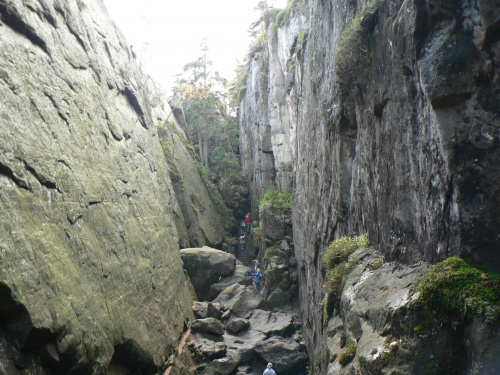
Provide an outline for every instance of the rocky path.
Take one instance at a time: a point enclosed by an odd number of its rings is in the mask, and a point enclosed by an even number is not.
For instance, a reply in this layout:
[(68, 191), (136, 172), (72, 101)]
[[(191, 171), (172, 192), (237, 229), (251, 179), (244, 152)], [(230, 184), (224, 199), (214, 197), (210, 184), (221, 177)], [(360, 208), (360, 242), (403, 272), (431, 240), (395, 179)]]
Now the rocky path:
[(289, 306), (271, 309), (269, 304), (255, 288), (252, 284), (250, 269), (232, 255), (206, 247), (201, 248), (181, 250), (181, 255), (186, 269), (200, 300), (194, 303), (193, 310), (196, 318), (191, 326), (193, 333), (189, 338), (188, 345), (194, 358), (197, 373), (208, 375), (236, 374), (241, 375), (260, 375), (268, 362), (272, 362), (278, 375), (306, 374), (308, 357), (300, 334), (301, 326), (299, 319)]

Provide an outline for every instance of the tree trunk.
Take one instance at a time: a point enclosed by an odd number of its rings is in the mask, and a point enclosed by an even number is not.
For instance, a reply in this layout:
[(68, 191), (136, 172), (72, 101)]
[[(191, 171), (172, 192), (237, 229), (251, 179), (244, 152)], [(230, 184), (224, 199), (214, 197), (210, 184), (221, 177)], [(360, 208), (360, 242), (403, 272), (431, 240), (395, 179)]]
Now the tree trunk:
[(204, 164), (207, 170), (209, 170), (208, 151), (209, 145), (209, 141), (208, 132), (204, 132)]

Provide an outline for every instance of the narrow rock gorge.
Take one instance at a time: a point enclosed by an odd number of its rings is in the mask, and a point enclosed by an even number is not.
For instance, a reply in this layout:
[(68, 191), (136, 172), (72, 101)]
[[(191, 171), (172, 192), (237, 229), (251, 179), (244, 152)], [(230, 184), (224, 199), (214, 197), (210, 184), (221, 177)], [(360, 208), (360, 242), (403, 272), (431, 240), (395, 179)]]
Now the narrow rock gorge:
[[(238, 89), (240, 160), (245, 179), (219, 193), (188, 140), (181, 100), (168, 100), (150, 77), (141, 71), (133, 50), (111, 20), (101, 0), (0, 0), (0, 375), (103, 374), (152, 374), (257, 375), (273, 360), (278, 375), (313, 374), (494, 374), (500, 372), (500, 129), (500, 5), (495, 0), (291, 0), (283, 11), (261, 3), (260, 35), (249, 51), (248, 70)], [(252, 228), (241, 228), (246, 254), (262, 262), (263, 290), (257, 293), (248, 266), (235, 258), (236, 224), (248, 210), (247, 196), (251, 202)], [(224, 202), (234, 200), (233, 218)]]

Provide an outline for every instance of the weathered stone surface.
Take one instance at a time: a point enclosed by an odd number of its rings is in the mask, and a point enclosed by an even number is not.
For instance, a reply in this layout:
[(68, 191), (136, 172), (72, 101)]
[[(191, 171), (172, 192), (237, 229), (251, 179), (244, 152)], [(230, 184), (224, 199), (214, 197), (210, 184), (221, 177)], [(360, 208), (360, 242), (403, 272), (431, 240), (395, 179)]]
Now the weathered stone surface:
[(241, 358), (236, 354), (232, 354), (227, 357), (215, 360), (210, 363), (201, 374), (206, 375), (228, 375), (232, 373), (237, 367), (240, 362)]
[(200, 300), (207, 300), (210, 296), (210, 286), (222, 277), (232, 275), (235, 269), (236, 258), (232, 255), (219, 250), (204, 246), (201, 248), (181, 249), (181, 256), (186, 270), (197, 293)]
[(222, 278), (220, 281), (211, 285), (210, 288), (209, 298), (212, 299), (216, 298), (218, 295), (228, 287), (234, 284), (240, 284), (246, 286), (252, 285), (252, 279), (251, 272), (250, 268), (245, 266), (237, 259), (234, 274), (230, 276)]
[(221, 304), (225, 308), (229, 310), (237, 316), (239, 317), (243, 317), (252, 310), (257, 309), (266, 308), (268, 305), (266, 301), (261, 298), (258, 291), (252, 286), (248, 286), (246, 287), (239, 284), (235, 284), (229, 287), (220, 294), (214, 301)]
[(220, 317), (220, 307), (218, 304), (214, 304), (210, 302), (202, 302), (196, 301), (193, 307), (193, 311), (196, 318), (199, 319), (204, 319), (209, 317), (217, 319), (221, 318)]
[(267, 338), (264, 333), (250, 329), (245, 331), (239, 335), (228, 334), (224, 334), (224, 341), (227, 346), (228, 353), (234, 353), (241, 357), (241, 363), (250, 363), (254, 357), (255, 353), (254, 352), (255, 345), (259, 342)]
[(197, 319), (192, 322), (192, 327), (193, 331), (203, 333), (214, 335), (222, 335), (224, 332), (224, 327), (221, 322), (217, 319), (213, 318), (206, 318), (204, 319)]
[(226, 324), (226, 328), (227, 332), (234, 334), (237, 334), (242, 331), (246, 329), (250, 326), (249, 320), (241, 318), (233, 318)]
[(252, 313), (249, 319), (252, 330), (263, 333), (267, 337), (277, 335), (285, 337), (289, 335), (294, 329), (293, 325), (294, 321), (294, 317), (293, 314), (285, 312), (274, 312), (257, 309), (252, 312)]
[[(50, 373), (104, 373), (108, 367), (152, 373), (163, 364), (168, 350), (175, 346), (186, 321), (192, 317), (191, 299), (178, 250), (179, 239), (172, 217), (176, 204), (165, 158), (159, 142), (156, 126), (170, 111), (150, 79), (140, 71), (127, 42), (110, 20), (102, 2), (93, 0), (75, 1), (47, 0), (41, 1), (1, 0), (0, 5), (0, 259), (0, 319), (2, 323), (0, 361), (10, 374), (12, 358), (19, 356), (23, 373), (43, 373), (50, 366)], [(14, 350), (15, 356), (5, 355), (7, 348)]]
[[(340, 315), (331, 319), (325, 332), (325, 337), (330, 358), (339, 358), (348, 345), (357, 343), (356, 354), (351, 362), (343, 366), (337, 360), (329, 362), (327, 357), (323, 365), (328, 365), (328, 374), (349, 374), (353, 372), (368, 373), (383, 371), (389, 373), (430, 374), (453, 373), (462, 373), (467, 364), (469, 352), (476, 358), (483, 357), (481, 367), (488, 371), (498, 365), (498, 361), (492, 360), (500, 351), (497, 338), (492, 332), (497, 324), (490, 325), (475, 319), (471, 323), (463, 322), (455, 317), (440, 316), (437, 322), (422, 313), (422, 306), (416, 286), (421, 277), (429, 271), (429, 264), (421, 263), (410, 266), (404, 266), (393, 263), (384, 263), (377, 269), (370, 268), (370, 262), (376, 254), (370, 254), (367, 248), (358, 251), (351, 255), (351, 259), (361, 259), (361, 263), (347, 276), (341, 298)], [(490, 358), (484, 357), (484, 348), (480, 342), (489, 347)], [(473, 337), (482, 337), (477, 341)]]
[(225, 356), (227, 347), (224, 342), (217, 342), (204, 338), (198, 338), (193, 344), (194, 349), (199, 351), (204, 356), (208, 359), (214, 359), (221, 358)]
[(185, 134), (179, 125), (170, 119), (162, 122), (158, 128), (158, 134), (169, 168), (169, 172), (172, 182), (176, 203), (172, 208), (174, 213), (173, 217), (179, 237), (179, 244), (180, 248), (200, 247), (206, 245), (212, 246), (219, 245), (224, 239), (226, 226), (228, 218), (222, 215), (223, 210), (214, 203), (199, 170), (199, 166), (191, 146), (188, 142)]
[(258, 343), (255, 347), (255, 352), (261, 356), (266, 362), (271, 362), (276, 372), (282, 374), (288, 374), (301, 373), (305, 371), (307, 360), (307, 353), (301, 350), (300, 345), (294, 341), (280, 337), (272, 337), (264, 341)]
[[(411, 264), (421, 260), (435, 262), (451, 255), (458, 255), (500, 270), (500, 259), (495, 255), (500, 243), (499, 198), (500, 162), (500, 112), (496, 103), (500, 102), (500, 68), (498, 28), (500, 9), (494, 1), (482, 1), (480, 6), (464, 1), (434, 3), (397, 1), (355, 2), (310, 0), (304, 13), (298, 1), (274, 34), (271, 24), (268, 31), (268, 51), (256, 54), (250, 62), (246, 90), (240, 105), (240, 134), (245, 143), (240, 150), (247, 179), (254, 182), (252, 203), (254, 211), (266, 186), (274, 184), (294, 191), (293, 219), (295, 252), (302, 281), (300, 292), (303, 319), (308, 322), (305, 333), (311, 358), (317, 358), (321, 348), (322, 313), (324, 273), (319, 260), (323, 249), (336, 237), (369, 232), (371, 243), (389, 259)], [(473, 359), (462, 372), (481, 366), (481, 359)], [(355, 17), (360, 21), (358, 30), (348, 27)]]

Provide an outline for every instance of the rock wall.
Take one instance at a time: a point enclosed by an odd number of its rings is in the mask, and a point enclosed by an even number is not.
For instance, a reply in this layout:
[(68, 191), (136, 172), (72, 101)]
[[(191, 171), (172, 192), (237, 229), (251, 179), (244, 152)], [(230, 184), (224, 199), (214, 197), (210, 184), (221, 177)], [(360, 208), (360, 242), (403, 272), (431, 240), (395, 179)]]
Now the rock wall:
[(384, 1), (296, 0), (287, 12), (277, 16), (278, 26), (269, 25), (267, 51), (256, 53), (251, 61), (246, 91), (241, 101), (240, 130), (244, 142), (254, 142), (242, 147), (242, 160), (248, 180), (253, 182), (254, 205), (265, 187), (273, 183), (294, 191), (293, 220), (294, 243), (301, 281), (300, 295), (305, 329), (311, 358), (317, 357), (322, 343), (322, 311), (324, 272), (320, 254), (333, 239), (345, 234), (369, 233), (370, 242), (389, 260), (411, 263), (422, 260), (434, 262), (456, 255), (479, 262), (495, 270), (500, 270), (499, 258), (495, 255), (500, 243), (499, 198), (500, 114), (496, 105), (500, 98), (500, 8), (496, 1)]
[[(0, 213), (0, 373), (71, 373), (89, 374), (139, 372), (144, 374), (155, 373), (173, 351), (187, 321), (192, 318), (192, 300), (179, 253), (179, 245), (190, 240), (176, 230), (175, 217), (180, 211), (169, 174), (173, 167), (168, 166), (160, 143), (156, 126), (170, 112), (153, 82), (138, 69), (135, 59), (124, 38), (111, 22), (101, 0), (46, 0), (40, 1), (0, 0)], [(219, 232), (205, 230), (204, 236), (217, 243)]]

